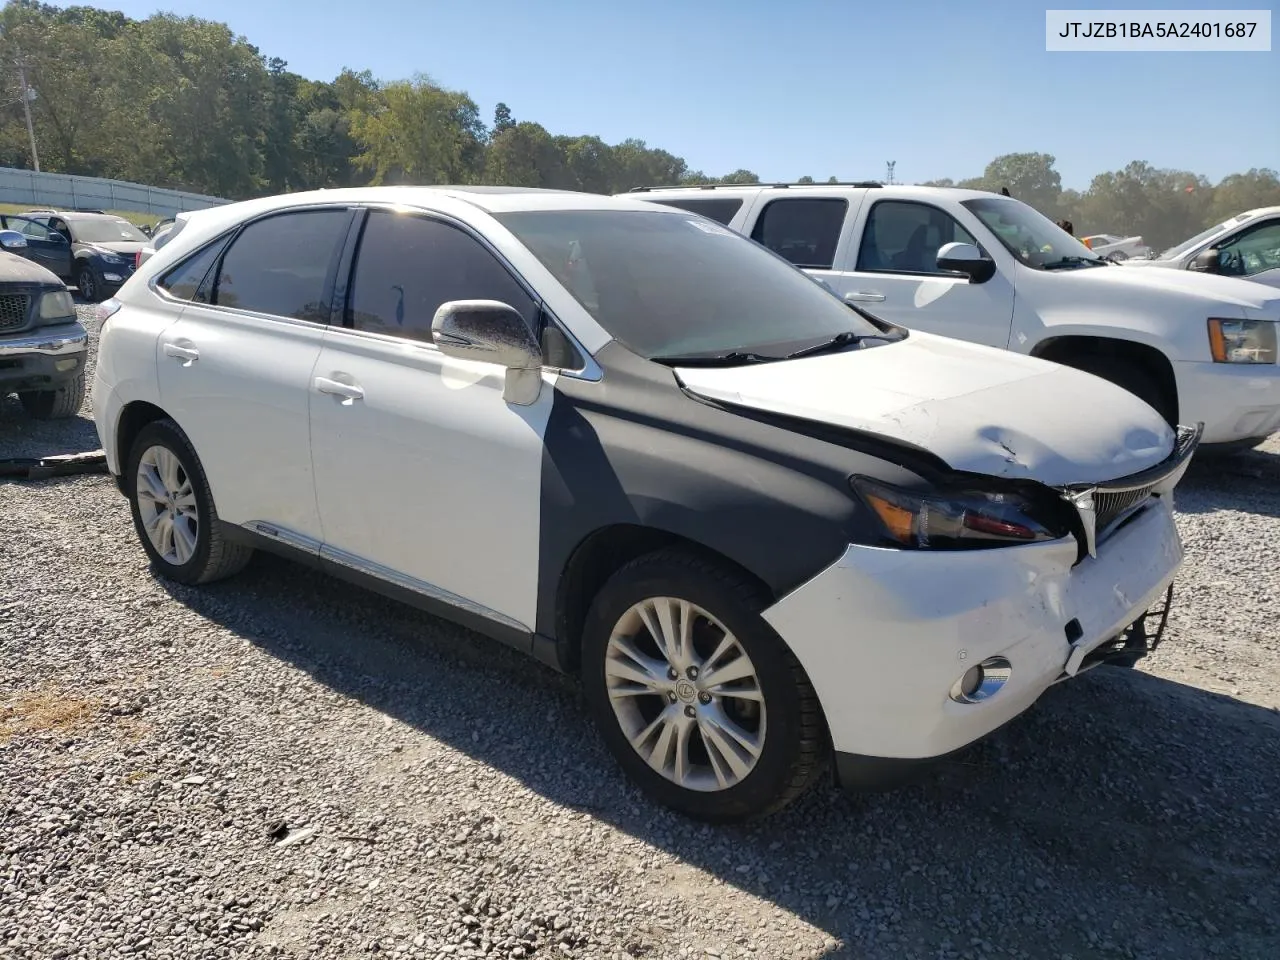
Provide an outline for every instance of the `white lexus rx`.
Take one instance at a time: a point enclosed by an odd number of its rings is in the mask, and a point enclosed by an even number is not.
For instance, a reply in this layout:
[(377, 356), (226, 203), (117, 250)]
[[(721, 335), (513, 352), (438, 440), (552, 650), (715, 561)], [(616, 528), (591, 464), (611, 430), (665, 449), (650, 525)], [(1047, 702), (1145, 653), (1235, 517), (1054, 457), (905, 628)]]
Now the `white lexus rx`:
[(1182, 556), (1170, 496), (1200, 438), (1199, 428), (1174, 429), (1134, 395), (1068, 367), (897, 327), (840, 301), (776, 254), (699, 215), (630, 200), (511, 187), (341, 189), (249, 201), (194, 214), (105, 307), (93, 396), (98, 431), (144, 548), (159, 575), (192, 585), (239, 573), (256, 548), (278, 551), (462, 623), (580, 678), (603, 735), (624, 770), (655, 798), (691, 816), (722, 821), (763, 815), (791, 801), (828, 769), (847, 787), (895, 782), (922, 762), (964, 747), (1024, 711), (1051, 685), (1106, 661), (1133, 664), (1163, 632), (1147, 614), (1166, 604)]

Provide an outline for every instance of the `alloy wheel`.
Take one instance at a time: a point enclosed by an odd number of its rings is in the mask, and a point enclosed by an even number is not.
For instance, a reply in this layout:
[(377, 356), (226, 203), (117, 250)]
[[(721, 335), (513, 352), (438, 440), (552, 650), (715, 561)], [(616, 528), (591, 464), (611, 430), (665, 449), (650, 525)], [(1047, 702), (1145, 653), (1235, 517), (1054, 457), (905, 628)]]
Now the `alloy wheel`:
[(153, 547), (163, 560), (176, 566), (182, 566), (190, 560), (197, 548), (199, 529), (198, 509), (191, 479), (175, 454), (164, 446), (157, 445), (147, 448), (139, 462), (136, 479), (136, 496), (143, 527)]
[(621, 616), (611, 632), (605, 655), (605, 675), (608, 697), (618, 723), (637, 754), (657, 772), (680, 787), (703, 792), (726, 790), (740, 783), (753, 771), (760, 757), (766, 736), (766, 713), (764, 695), (755, 666), (734, 634), (706, 610), (685, 600), (657, 596), (634, 604)]

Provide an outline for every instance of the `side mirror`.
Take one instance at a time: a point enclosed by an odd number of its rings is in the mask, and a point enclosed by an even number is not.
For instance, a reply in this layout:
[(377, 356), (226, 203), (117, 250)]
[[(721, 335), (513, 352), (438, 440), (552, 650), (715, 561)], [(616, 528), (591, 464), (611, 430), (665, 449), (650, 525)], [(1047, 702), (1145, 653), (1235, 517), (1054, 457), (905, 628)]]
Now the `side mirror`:
[(985, 257), (976, 245), (962, 242), (951, 242), (941, 247), (938, 252), (936, 261), (940, 270), (965, 274), (973, 283), (984, 283), (995, 274), (995, 265), (993, 261)]
[(152, 227), (144, 224), (139, 228), (141, 232), (149, 238), (152, 236), (153, 232)]
[(433, 340), (442, 353), (455, 358), (496, 364), (506, 368), (504, 400), (519, 405), (530, 405), (537, 400), (541, 390), (543, 356), (541, 346), (521, 314), (508, 304), (487, 300), (459, 300), (443, 303), (436, 312), (432, 324)]
[(0, 230), (0, 247), (6, 250), (17, 251), (25, 250), (28, 246), (26, 237), (21, 233), (17, 231), (8, 229)]
[(1217, 248), (1211, 247), (1196, 255), (1188, 266), (1189, 270), (1197, 272), (1215, 273), (1219, 272), (1220, 267), (1219, 252)]

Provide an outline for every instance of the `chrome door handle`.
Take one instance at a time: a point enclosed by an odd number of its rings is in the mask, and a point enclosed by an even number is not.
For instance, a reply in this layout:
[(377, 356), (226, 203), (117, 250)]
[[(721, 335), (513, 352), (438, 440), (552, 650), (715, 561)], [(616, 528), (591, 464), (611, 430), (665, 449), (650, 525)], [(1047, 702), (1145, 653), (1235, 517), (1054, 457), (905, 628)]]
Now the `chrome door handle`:
[(314, 382), (316, 388), (319, 392), (341, 397), (347, 400), (362, 399), (364, 394), (361, 387), (322, 377), (316, 377)]
[(199, 356), (199, 350), (193, 347), (184, 347), (171, 343), (166, 343), (163, 347), (164, 352), (167, 356), (183, 360), (189, 363), (198, 360)]
[(849, 302), (883, 302), (885, 299), (885, 295), (874, 291), (854, 291), (846, 294), (844, 299)]

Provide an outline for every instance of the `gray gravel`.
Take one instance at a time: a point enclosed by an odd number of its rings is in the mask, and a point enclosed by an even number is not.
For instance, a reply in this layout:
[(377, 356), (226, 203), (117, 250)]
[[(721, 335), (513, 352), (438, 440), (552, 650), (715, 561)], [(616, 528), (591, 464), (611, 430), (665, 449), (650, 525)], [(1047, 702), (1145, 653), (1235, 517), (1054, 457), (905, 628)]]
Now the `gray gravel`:
[[(198, 591), (167, 585), (150, 576), (122, 498), (102, 475), (0, 486), (0, 958), (318, 957), (889, 958), (1280, 957), (1280, 642), (1276, 635), (1280, 533), (1280, 437), (1264, 450), (1192, 467), (1178, 500), (1188, 558), (1166, 644), (1137, 671), (1101, 670), (1052, 690), (1032, 712), (913, 789), (855, 800), (823, 787), (781, 817), (748, 829), (703, 829), (649, 805), (623, 780), (600, 744), (572, 685), (487, 640), (278, 560), (259, 556), (241, 578)], [(72, 452), (97, 446), (90, 420), (32, 425), (12, 399), (0, 404), (0, 457)]]

